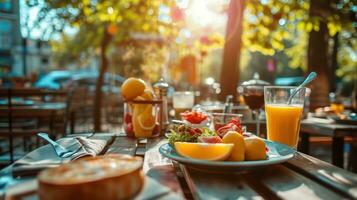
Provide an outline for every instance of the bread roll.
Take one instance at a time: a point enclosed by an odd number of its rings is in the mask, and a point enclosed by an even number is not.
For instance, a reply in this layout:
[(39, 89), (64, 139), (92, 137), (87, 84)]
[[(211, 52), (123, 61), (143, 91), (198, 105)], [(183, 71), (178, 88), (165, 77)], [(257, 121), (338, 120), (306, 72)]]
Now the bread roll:
[(133, 197), (139, 193), (142, 188), (144, 181), (144, 176), (141, 169), (143, 163), (142, 158), (125, 155), (115, 154), (100, 156), (80, 159), (58, 167), (45, 170), (40, 173), (38, 177), (39, 187), (39, 196), (41, 200), (68, 200), (72, 199), (101, 200), (128, 199)]

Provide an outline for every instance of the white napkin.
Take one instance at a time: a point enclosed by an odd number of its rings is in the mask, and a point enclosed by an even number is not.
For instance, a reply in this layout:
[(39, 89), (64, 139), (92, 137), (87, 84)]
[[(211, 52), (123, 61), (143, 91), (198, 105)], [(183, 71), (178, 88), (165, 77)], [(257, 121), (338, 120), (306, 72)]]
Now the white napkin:
[(103, 140), (90, 139), (83, 137), (76, 137), (77, 142), (80, 144), (81, 148), (79, 151), (69, 158), (72, 160), (78, 159), (85, 156), (95, 156), (102, 152), (107, 143), (107, 141)]
[(66, 158), (62, 158), (57, 155), (52, 146), (48, 144), (37, 149), (24, 156), (24, 157), (14, 163), (13, 170), (13, 176), (26, 175), (33, 175), (45, 168), (54, 167), (67, 162), (78, 159), (85, 156), (95, 156), (101, 153), (110, 139), (112, 137), (108, 137), (104, 139), (91, 139), (80, 136), (72, 138), (64, 138), (57, 141), (61, 145), (68, 148), (78, 150), (77, 152), (70, 157)]

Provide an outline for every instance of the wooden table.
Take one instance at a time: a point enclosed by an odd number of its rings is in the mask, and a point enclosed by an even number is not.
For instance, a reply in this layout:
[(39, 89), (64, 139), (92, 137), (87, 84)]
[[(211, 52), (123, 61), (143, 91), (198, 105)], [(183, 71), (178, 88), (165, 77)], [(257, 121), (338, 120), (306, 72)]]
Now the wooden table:
[(9, 111), (17, 115), (27, 117), (27, 115), (35, 114), (44, 115), (48, 112), (57, 112), (66, 108), (66, 102), (35, 102), (24, 99), (23, 98), (19, 105), (16, 101), (13, 103), (14, 98), (35, 97), (39, 97), (43, 98), (47, 96), (56, 97), (67, 97), (68, 91), (64, 90), (60, 90), (56, 91), (36, 88), (0, 88), (0, 98), (3, 98), (0, 105), (0, 116), (2, 117), (8, 115)]
[(332, 138), (332, 163), (337, 166), (343, 167), (344, 159), (344, 137), (350, 137), (357, 138), (357, 125), (339, 124), (336, 123), (331, 120), (310, 118), (312, 119), (307, 119), (302, 121), (300, 130), (301, 144), (301, 151), (305, 153), (309, 153), (309, 137), (313, 135), (327, 136)]
[(66, 96), (68, 92), (67, 90), (51, 90), (36, 88), (0, 88), (0, 97), (7, 97), (5, 98), (11, 97), (23, 97), (36, 96), (40, 97), (47, 96)]
[[(171, 193), (178, 195), (183, 199), (357, 199), (357, 175), (344, 170), (317, 159), (301, 153), (297, 153), (295, 157), (286, 163), (270, 166), (260, 170), (236, 174), (232, 173), (222, 174), (209, 173), (190, 168), (172, 161), (162, 156), (158, 151), (159, 146), (167, 142), (165, 139), (159, 138), (149, 139), (145, 142), (138, 142), (134, 139), (121, 136), (115, 138), (114, 142), (110, 144), (105, 154), (112, 153), (118, 153), (141, 156), (145, 157), (143, 169), (146, 175), (156, 180), (163, 185), (171, 189)], [(8, 183), (13, 184), (27, 180), (33, 179), (33, 177), (27, 178), (19, 178), (15, 179), (11, 177), (11, 165), (0, 172), (1, 177), (9, 179)], [(159, 199), (171, 199), (166, 196), (163, 196)], [(6, 192), (6, 188), (2, 188), (0, 192)]]
[(66, 103), (50, 102), (43, 102), (39, 103), (35, 103), (31, 105), (18, 106), (14, 106), (10, 108), (6, 106), (0, 106), (0, 117), (8, 117), (8, 112), (12, 111), (13, 117), (28, 117), (35, 116), (33, 117), (41, 116), (45, 116), (51, 113), (55, 112), (59, 113), (60, 112), (64, 112), (66, 108)]

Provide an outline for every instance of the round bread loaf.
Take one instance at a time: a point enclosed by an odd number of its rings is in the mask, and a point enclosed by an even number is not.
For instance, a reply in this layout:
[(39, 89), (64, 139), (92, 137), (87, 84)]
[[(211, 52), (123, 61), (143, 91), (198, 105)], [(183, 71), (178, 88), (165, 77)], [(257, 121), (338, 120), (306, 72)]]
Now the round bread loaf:
[(109, 155), (85, 158), (68, 163), (55, 168), (48, 169), (41, 172), (38, 177), (39, 189), (39, 196), (41, 200), (59, 200), (68, 199), (105, 200), (128, 199), (133, 197), (139, 193), (142, 188), (144, 181), (144, 176), (141, 169), (143, 162), (141, 157), (133, 157), (128, 155), (114, 154)]

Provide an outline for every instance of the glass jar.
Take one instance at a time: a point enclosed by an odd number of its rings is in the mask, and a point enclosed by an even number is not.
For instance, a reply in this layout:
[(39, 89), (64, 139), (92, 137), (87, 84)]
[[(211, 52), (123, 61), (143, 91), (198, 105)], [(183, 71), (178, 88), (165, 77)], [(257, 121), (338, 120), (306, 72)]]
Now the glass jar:
[(124, 124), (123, 126), (126, 136), (140, 138), (148, 138), (158, 136), (160, 135), (161, 125), (160, 126), (159, 113), (160, 109), (161, 101), (157, 101), (136, 101), (124, 102), (124, 116), (123, 120)]

